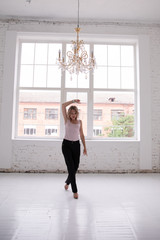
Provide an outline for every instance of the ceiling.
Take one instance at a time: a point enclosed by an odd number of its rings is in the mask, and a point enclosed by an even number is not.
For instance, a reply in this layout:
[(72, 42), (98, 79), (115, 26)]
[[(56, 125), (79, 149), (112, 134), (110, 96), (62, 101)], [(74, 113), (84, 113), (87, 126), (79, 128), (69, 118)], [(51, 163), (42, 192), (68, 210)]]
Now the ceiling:
[[(160, 23), (160, 0), (97, 0), (80, 0), (80, 21), (109, 21), (127, 21), (156, 23)], [(59, 1), (51, 0), (33, 0), (29, 3), (30, 0), (0, 0), (0, 18), (31, 18), (50, 19), (54, 21), (71, 21), (77, 19), (78, 0), (57, 0)]]

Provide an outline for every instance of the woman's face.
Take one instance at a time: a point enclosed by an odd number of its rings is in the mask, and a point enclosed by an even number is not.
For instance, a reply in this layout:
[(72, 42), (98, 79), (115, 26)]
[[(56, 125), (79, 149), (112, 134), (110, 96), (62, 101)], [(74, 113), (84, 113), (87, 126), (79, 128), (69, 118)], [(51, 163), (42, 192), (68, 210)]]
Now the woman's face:
[(77, 115), (76, 111), (72, 109), (69, 116), (71, 120), (76, 120), (77, 119)]

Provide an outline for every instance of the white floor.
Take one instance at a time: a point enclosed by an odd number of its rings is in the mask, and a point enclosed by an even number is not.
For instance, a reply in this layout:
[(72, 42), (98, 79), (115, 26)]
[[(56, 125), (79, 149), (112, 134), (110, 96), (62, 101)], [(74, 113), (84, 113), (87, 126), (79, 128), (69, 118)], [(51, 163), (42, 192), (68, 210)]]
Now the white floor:
[(0, 173), (0, 240), (126, 240), (130, 239), (147, 240), (160, 240), (160, 174), (77, 174), (77, 180), (79, 191), (79, 200), (73, 199), (72, 190), (64, 191), (64, 182), (66, 174), (8, 174)]

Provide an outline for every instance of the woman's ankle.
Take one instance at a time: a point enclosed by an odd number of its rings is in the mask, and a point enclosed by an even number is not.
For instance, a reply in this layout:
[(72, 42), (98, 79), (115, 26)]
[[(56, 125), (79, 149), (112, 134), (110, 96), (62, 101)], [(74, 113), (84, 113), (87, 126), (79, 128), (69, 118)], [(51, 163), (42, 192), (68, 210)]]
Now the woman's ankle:
[(65, 184), (64, 188), (66, 189), (64, 190), (68, 190), (69, 186), (68, 184)]
[(73, 197), (76, 199), (78, 199), (78, 193), (73, 193)]

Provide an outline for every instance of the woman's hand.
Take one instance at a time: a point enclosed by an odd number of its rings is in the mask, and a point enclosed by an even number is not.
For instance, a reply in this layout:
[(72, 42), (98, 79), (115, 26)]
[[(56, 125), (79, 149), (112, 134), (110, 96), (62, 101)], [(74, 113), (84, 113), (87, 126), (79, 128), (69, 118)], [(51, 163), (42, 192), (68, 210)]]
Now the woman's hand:
[(84, 148), (83, 152), (84, 153), (82, 154), (87, 156), (87, 150), (88, 149)]
[(74, 99), (73, 102), (76, 103), (80, 104), (80, 100), (78, 99)]

